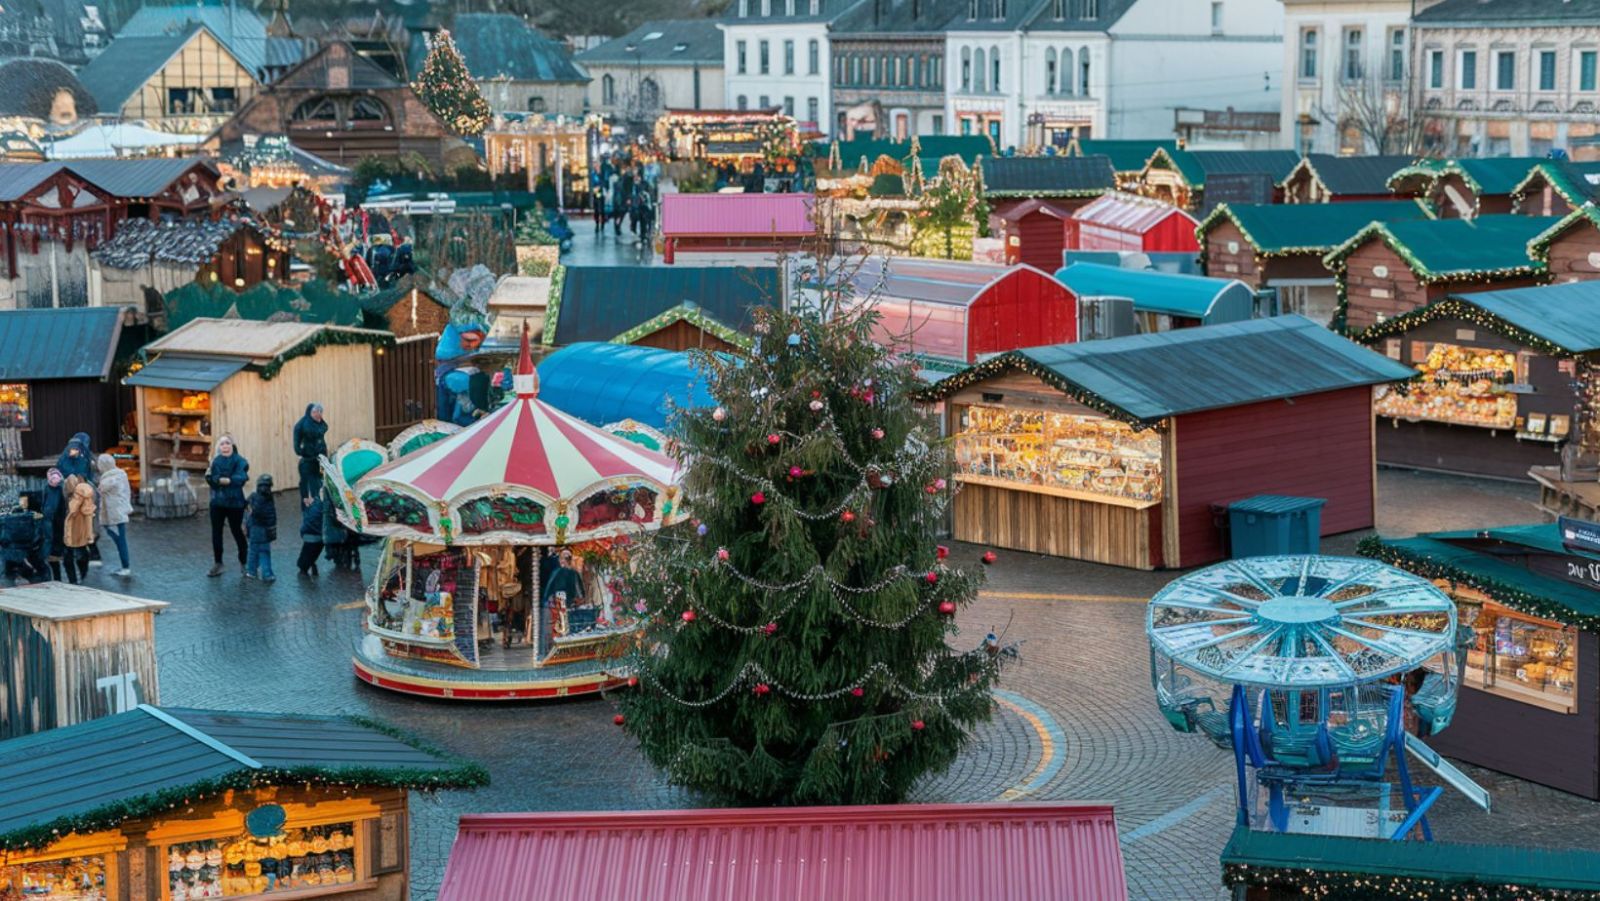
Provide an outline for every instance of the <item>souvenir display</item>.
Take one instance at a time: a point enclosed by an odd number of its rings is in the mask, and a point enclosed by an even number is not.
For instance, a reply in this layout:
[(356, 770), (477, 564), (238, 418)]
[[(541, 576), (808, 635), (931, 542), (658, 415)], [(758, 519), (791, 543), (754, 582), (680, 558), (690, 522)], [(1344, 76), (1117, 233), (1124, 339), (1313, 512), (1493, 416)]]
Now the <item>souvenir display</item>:
[(1413, 350), (1421, 377), (1402, 389), (1387, 387), (1379, 389), (1375, 408), (1377, 415), (1412, 420), (1427, 420), (1508, 430), (1517, 424), (1517, 395), (1508, 391), (1507, 386), (1518, 381), (1518, 356), (1511, 352), (1474, 349), (1436, 342), (1420, 355), (1421, 343), (1417, 341)]
[(27, 383), (0, 383), (0, 428), (12, 428), (26, 430), (32, 428), (31, 409), (31, 389)]
[(354, 823), (345, 823), (286, 830), (283, 834), (266, 839), (246, 834), (234, 839), (208, 840), (172, 845), (168, 852), (170, 901), (190, 901), (194, 899), (247, 896), (353, 883), (356, 878), (357, 841)]
[(1160, 500), (1162, 490), (1161, 437), (1154, 431), (1135, 432), (1130, 426), (1108, 418), (1028, 410), (973, 406), (962, 411), (960, 430), (954, 438), (957, 475), (993, 478), (1035, 486), (1072, 490), (1145, 501)]
[(68, 858), (13, 865), (0, 866), (0, 901), (103, 901), (107, 898), (105, 859), (99, 855), (87, 857)]

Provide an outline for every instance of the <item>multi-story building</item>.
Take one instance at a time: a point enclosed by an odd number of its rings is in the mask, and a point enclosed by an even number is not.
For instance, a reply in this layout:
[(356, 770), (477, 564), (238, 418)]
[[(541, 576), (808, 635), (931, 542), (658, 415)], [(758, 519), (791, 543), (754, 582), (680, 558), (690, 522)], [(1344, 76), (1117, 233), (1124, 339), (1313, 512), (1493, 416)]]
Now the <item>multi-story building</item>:
[(590, 111), (636, 123), (652, 122), (666, 109), (724, 109), (724, 38), (716, 23), (708, 19), (649, 21), (631, 32), (578, 53), (575, 58), (590, 74), (587, 102)]
[(842, 138), (874, 137), (904, 140), (917, 135), (946, 134), (945, 51), (944, 25), (965, 7), (966, 0), (867, 0), (838, 18), (830, 28), (832, 99), (835, 121), (834, 134)]
[[(494, 113), (543, 113), (575, 116), (584, 113), (589, 75), (573, 58), (567, 47), (548, 36), (523, 18), (509, 13), (463, 13), (455, 16), (449, 32), (480, 92)], [(430, 49), (429, 35), (419, 31), (413, 34), (406, 62), (408, 72), (421, 73)]]
[(834, 122), (831, 102), (829, 25), (861, 3), (873, 0), (733, 0), (720, 22), (724, 35), (724, 101), (737, 109), (781, 108), (785, 113), (826, 133)]
[(1413, 17), (1413, 60), (1424, 147), (1448, 156), (1539, 156), (1554, 148), (1565, 148), (1577, 159), (1599, 158), (1597, 101), (1600, 97), (1600, 4), (1592, 2), (1530, 2), (1526, 0), (1443, 0)]
[(1399, 119), (1410, 100), (1410, 34), (1407, 27), (1414, 7), (1427, 5), (1428, 0), (1282, 0), (1284, 21), (1280, 141), (1282, 145), (1305, 153), (1390, 154), (1416, 150), (1403, 121), (1388, 122), (1391, 117)]

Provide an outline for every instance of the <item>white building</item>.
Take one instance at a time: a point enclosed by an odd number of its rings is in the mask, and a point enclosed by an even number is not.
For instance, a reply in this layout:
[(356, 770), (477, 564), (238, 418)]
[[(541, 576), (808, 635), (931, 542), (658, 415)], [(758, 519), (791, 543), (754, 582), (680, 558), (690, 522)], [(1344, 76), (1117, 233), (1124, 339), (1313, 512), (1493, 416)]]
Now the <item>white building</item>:
[(575, 58), (589, 73), (587, 104), (588, 110), (629, 122), (652, 122), (666, 109), (724, 109), (723, 35), (714, 21), (703, 19), (647, 22), (631, 32), (578, 53)]
[(1391, 153), (1405, 150), (1399, 147), (1380, 148), (1357, 127), (1350, 127), (1351, 119), (1371, 115), (1374, 99), (1389, 104), (1401, 102), (1409, 89), (1410, 49), (1409, 21), (1414, 6), (1426, 6), (1430, 0), (1281, 0), (1284, 14), (1280, 143), (1303, 153)]
[(867, 0), (733, 0), (720, 23), (724, 36), (724, 103), (732, 109), (753, 109), (777, 107), (804, 123), (813, 123), (818, 130), (827, 134), (834, 119), (831, 107), (829, 24), (848, 10)]
[(1002, 147), (1066, 141), (1071, 137), (1156, 138), (1173, 135), (1177, 109), (1277, 110), (1280, 100), (1276, 87), (1281, 66), (1282, 16), (1276, 0), (968, 0), (966, 13), (946, 25), (949, 120), (957, 133), (989, 132)]

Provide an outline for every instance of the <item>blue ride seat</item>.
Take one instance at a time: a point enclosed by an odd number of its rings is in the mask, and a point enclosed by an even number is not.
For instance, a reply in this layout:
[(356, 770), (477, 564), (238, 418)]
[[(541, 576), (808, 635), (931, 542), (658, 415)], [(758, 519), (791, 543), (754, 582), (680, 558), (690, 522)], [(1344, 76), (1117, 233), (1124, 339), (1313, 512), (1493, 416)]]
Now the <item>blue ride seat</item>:
[(1426, 735), (1433, 735), (1447, 727), (1452, 719), (1456, 704), (1456, 695), (1443, 675), (1436, 673), (1429, 673), (1411, 699), (1412, 705), (1418, 714), (1422, 733)]

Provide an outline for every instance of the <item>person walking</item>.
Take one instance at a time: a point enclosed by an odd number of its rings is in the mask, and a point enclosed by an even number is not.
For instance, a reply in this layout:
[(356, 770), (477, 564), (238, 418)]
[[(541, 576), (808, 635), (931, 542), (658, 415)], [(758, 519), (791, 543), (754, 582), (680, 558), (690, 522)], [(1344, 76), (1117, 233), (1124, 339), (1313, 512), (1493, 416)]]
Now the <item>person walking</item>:
[(292, 432), (294, 451), (298, 458), (299, 495), (302, 501), (316, 494), (321, 482), (319, 458), (328, 453), (326, 435), (329, 427), (324, 417), (324, 409), (321, 403), (313, 402), (308, 404), (304, 414), (295, 425)]
[(131, 512), (131, 486), (128, 478), (110, 454), (101, 454), (97, 459), (99, 474), (99, 523), (117, 548), (120, 566), (115, 575), (128, 578), (131, 574), (126, 532)]
[(205, 479), (210, 489), (209, 509), (214, 565), (207, 575), (211, 577), (221, 576), (223, 572), (223, 529), (225, 523), (233, 536), (241, 566), (247, 563), (247, 542), (243, 527), (243, 518), (246, 505), (245, 486), (249, 479), (248, 462), (238, 451), (231, 436), (223, 435), (217, 440), (217, 452), (206, 472)]
[(302, 515), (300, 529), (302, 544), (296, 563), (298, 574), (303, 577), (320, 575), (316, 563), (323, 550), (323, 523), (324, 505), (321, 493), (316, 495), (302, 498)]
[(598, 235), (603, 233), (606, 218), (605, 211), (605, 195), (604, 186), (600, 175), (597, 171), (591, 176), (590, 185), (591, 205), (594, 217), (594, 232)]
[(63, 530), (64, 553), (62, 561), (70, 583), (76, 584), (87, 576), (89, 566), (88, 547), (96, 532), (96, 504), (94, 486), (87, 481), (73, 474), (63, 481), (64, 492), (67, 499)]
[(61, 564), (65, 548), (63, 533), (67, 508), (63, 490), (64, 479), (60, 469), (53, 467), (47, 471), (46, 480), (47, 486), (43, 493), (40, 509), (43, 519), (43, 550), (52, 578), (58, 582), (63, 578)]
[(244, 575), (248, 578), (259, 578), (267, 584), (275, 581), (271, 560), (271, 543), (277, 539), (277, 515), (273, 493), (273, 477), (269, 474), (263, 474), (257, 479), (255, 492), (250, 496), (248, 504), (248, 531), (249, 541), (248, 554)]
[(634, 217), (641, 247), (648, 250), (652, 247), (651, 243), (655, 216), (655, 210), (652, 196), (648, 188), (641, 188), (636, 194)]
[[(97, 481), (96, 464), (91, 454), (89, 435), (83, 431), (74, 434), (58, 457), (57, 468), (61, 470), (64, 478), (77, 477), (94, 487)], [(97, 545), (98, 533), (92, 537), (88, 550), (89, 565), (97, 566), (101, 565), (101, 556)]]

